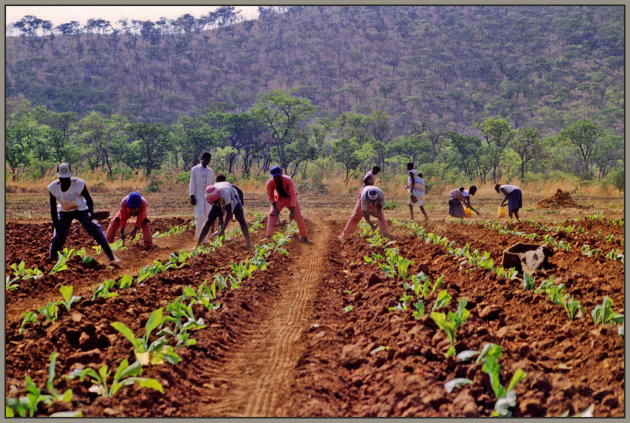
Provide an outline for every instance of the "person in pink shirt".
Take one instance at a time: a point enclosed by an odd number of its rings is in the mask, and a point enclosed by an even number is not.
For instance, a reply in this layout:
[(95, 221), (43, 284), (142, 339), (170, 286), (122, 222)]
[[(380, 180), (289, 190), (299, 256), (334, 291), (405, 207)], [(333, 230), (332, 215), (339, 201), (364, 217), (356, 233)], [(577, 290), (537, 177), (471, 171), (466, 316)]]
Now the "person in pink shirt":
[(379, 230), (382, 235), (388, 236), (388, 226), (383, 212), (384, 198), (384, 194), (382, 190), (374, 186), (368, 185), (363, 188), (354, 210), (339, 238), (349, 237), (355, 230), (363, 217), (374, 231), (377, 225), (370, 220), (370, 216), (377, 217)]
[(111, 221), (106, 233), (106, 237), (109, 243), (114, 241), (116, 231), (120, 228), (121, 239), (124, 241), (126, 237), (125, 229), (128, 219), (132, 216), (136, 216), (136, 222), (130, 236), (130, 240), (134, 237), (138, 229), (142, 229), (143, 235), (143, 241), (145, 249), (149, 249), (153, 247), (152, 236), (150, 222), (147, 217), (147, 202), (139, 193), (134, 191), (123, 199), (120, 204), (120, 208), (114, 219)]
[(279, 166), (275, 166), (270, 169), (270, 173), (272, 177), (267, 184), (267, 190), (268, 196), (271, 206), (267, 224), (266, 237), (272, 236), (274, 232), (274, 228), (279, 220), (280, 212), (284, 207), (288, 207), (290, 211), (289, 215), (289, 219), (296, 221), (302, 241), (308, 242), (308, 237), (306, 227), (297, 198), (297, 193), (294, 188), (294, 184), (291, 178), (282, 174), (282, 170)]

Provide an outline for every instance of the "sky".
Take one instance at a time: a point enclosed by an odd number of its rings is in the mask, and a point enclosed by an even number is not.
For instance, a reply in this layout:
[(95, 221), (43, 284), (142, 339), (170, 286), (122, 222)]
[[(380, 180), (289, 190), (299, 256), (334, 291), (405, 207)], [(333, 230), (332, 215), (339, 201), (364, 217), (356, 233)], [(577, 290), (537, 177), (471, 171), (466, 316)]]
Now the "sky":
[[(163, 17), (175, 19), (188, 13), (196, 18), (207, 14), (219, 6), (126, 6), (117, 5), (113, 6), (6, 6), (6, 25), (17, 22), (26, 15), (32, 15), (44, 20), (49, 20), (55, 26), (75, 20), (84, 26), (89, 18), (101, 18), (110, 22), (113, 27), (120, 27), (117, 23), (120, 19), (126, 18), (130, 21), (134, 19), (156, 21)], [(246, 19), (254, 19), (258, 17), (258, 6), (235, 6), (237, 10), (241, 10), (241, 15)]]

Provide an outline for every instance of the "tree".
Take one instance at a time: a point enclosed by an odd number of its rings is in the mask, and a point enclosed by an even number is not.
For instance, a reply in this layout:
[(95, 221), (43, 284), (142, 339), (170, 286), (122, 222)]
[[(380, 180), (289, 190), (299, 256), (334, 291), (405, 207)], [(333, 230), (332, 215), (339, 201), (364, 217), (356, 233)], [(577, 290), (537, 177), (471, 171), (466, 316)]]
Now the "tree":
[(467, 176), (473, 177), (478, 170), (477, 163), (482, 154), (482, 140), (476, 137), (462, 135), (455, 132), (449, 132), (444, 134), (447, 139), (450, 139), (451, 143), (457, 152), (459, 157), (456, 163), (462, 168)]
[(520, 169), (521, 181), (524, 179), (526, 165), (533, 160), (541, 159), (544, 155), (543, 150), (543, 145), (537, 129), (526, 127), (519, 130), (514, 140), (511, 144), (511, 148), (517, 153), (521, 161)]
[(304, 120), (310, 116), (316, 109), (310, 100), (303, 98), (297, 98), (290, 95), (294, 90), (285, 91), (283, 90), (273, 90), (262, 95), (250, 110), (254, 115), (264, 122), (271, 132), (272, 138), (272, 143), (276, 150), (282, 171), (288, 172), (288, 167), (290, 163), (287, 158), (286, 149), (288, 145), (295, 141)]
[(605, 134), (597, 145), (593, 157), (593, 163), (597, 166), (599, 173), (598, 175), (600, 180), (607, 175), (610, 169), (619, 165), (623, 166), (624, 142), (623, 136), (612, 134)]
[(153, 170), (159, 169), (166, 157), (165, 153), (168, 148), (168, 131), (164, 124), (148, 123), (137, 123), (127, 126), (127, 132), (132, 143), (137, 143), (142, 153), (142, 165), (145, 169), (145, 175), (149, 178)]
[(361, 161), (357, 154), (360, 148), (359, 144), (353, 139), (348, 140), (340, 138), (335, 141), (333, 147), (333, 156), (334, 160), (344, 165), (345, 179), (346, 185), (350, 178), (356, 172)]
[(598, 141), (602, 134), (602, 131), (593, 122), (588, 119), (581, 119), (576, 122), (568, 126), (561, 131), (559, 135), (560, 139), (565, 140), (576, 148), (583, 167), (582, 173), (585, 178), (589, 177), (595, 151)]
[(14, 180), (17, 180), (19, 170), (28, 165), (31, 161), (30, 151), (35, 137), (38, 137), (38, 129), (36, 121), (28, 116), (24, 116), (20, 119), (15, 119), (7, 120), (5, 150), (6, 161), (10, 168)]
[(507, 145), (514, 139), (515, 132), (505, 119), (496, 117), (489, 118), (477, 126), (488, 143), (491, 163), (493, 172), (492, 175), (493, 180), (496, 184), (497, 178), (497, 172), (503, 151)]

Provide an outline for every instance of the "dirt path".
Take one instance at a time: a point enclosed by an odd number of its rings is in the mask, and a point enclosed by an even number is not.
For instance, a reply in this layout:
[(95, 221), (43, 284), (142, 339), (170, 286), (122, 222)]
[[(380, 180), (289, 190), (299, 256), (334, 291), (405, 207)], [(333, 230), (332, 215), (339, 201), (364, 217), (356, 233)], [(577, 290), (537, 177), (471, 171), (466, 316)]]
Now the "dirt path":
[(302, 244), (297, 254), (292, 260), (294, 273), (288, 272), (284, 278), (276, 301), (267, 308), (268, 312), (260, 318), (260, 322), (246, 333), (246, 338), (225, 355), (229, 358), (225, 366), (214, 370), (216, 378), (224, 381), (219, 402), (201, 407), (194, 415), (201, 416), (228, 416), (265, 417), (276, 416), (278, 407), (286, 400), (295, 367), (304, 347), (299, 342), (303, 330), (307, 327), (309, 315), (317, 289), (318, 277), (325, 258), (329, 239), (332, 235), (324, 223), (314, 223), (310, 230), (313, 237), (311, 245)]

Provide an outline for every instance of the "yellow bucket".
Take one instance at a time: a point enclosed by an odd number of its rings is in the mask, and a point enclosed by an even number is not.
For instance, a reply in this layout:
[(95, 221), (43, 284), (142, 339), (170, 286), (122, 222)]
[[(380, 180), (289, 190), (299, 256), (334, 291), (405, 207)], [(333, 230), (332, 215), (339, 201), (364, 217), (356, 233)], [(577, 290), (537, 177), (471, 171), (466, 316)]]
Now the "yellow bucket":
[(471, 217), (472, 215), (472, 210), (470, 208), (466, 207), (464, 210), (465, 214), (465, 217)]
[(505, 206), (500, 206), (498, 209), (498, 218), (500, 219), (505, 217), (506, 216), (506, 212), (507, 206), (503, 205)]

